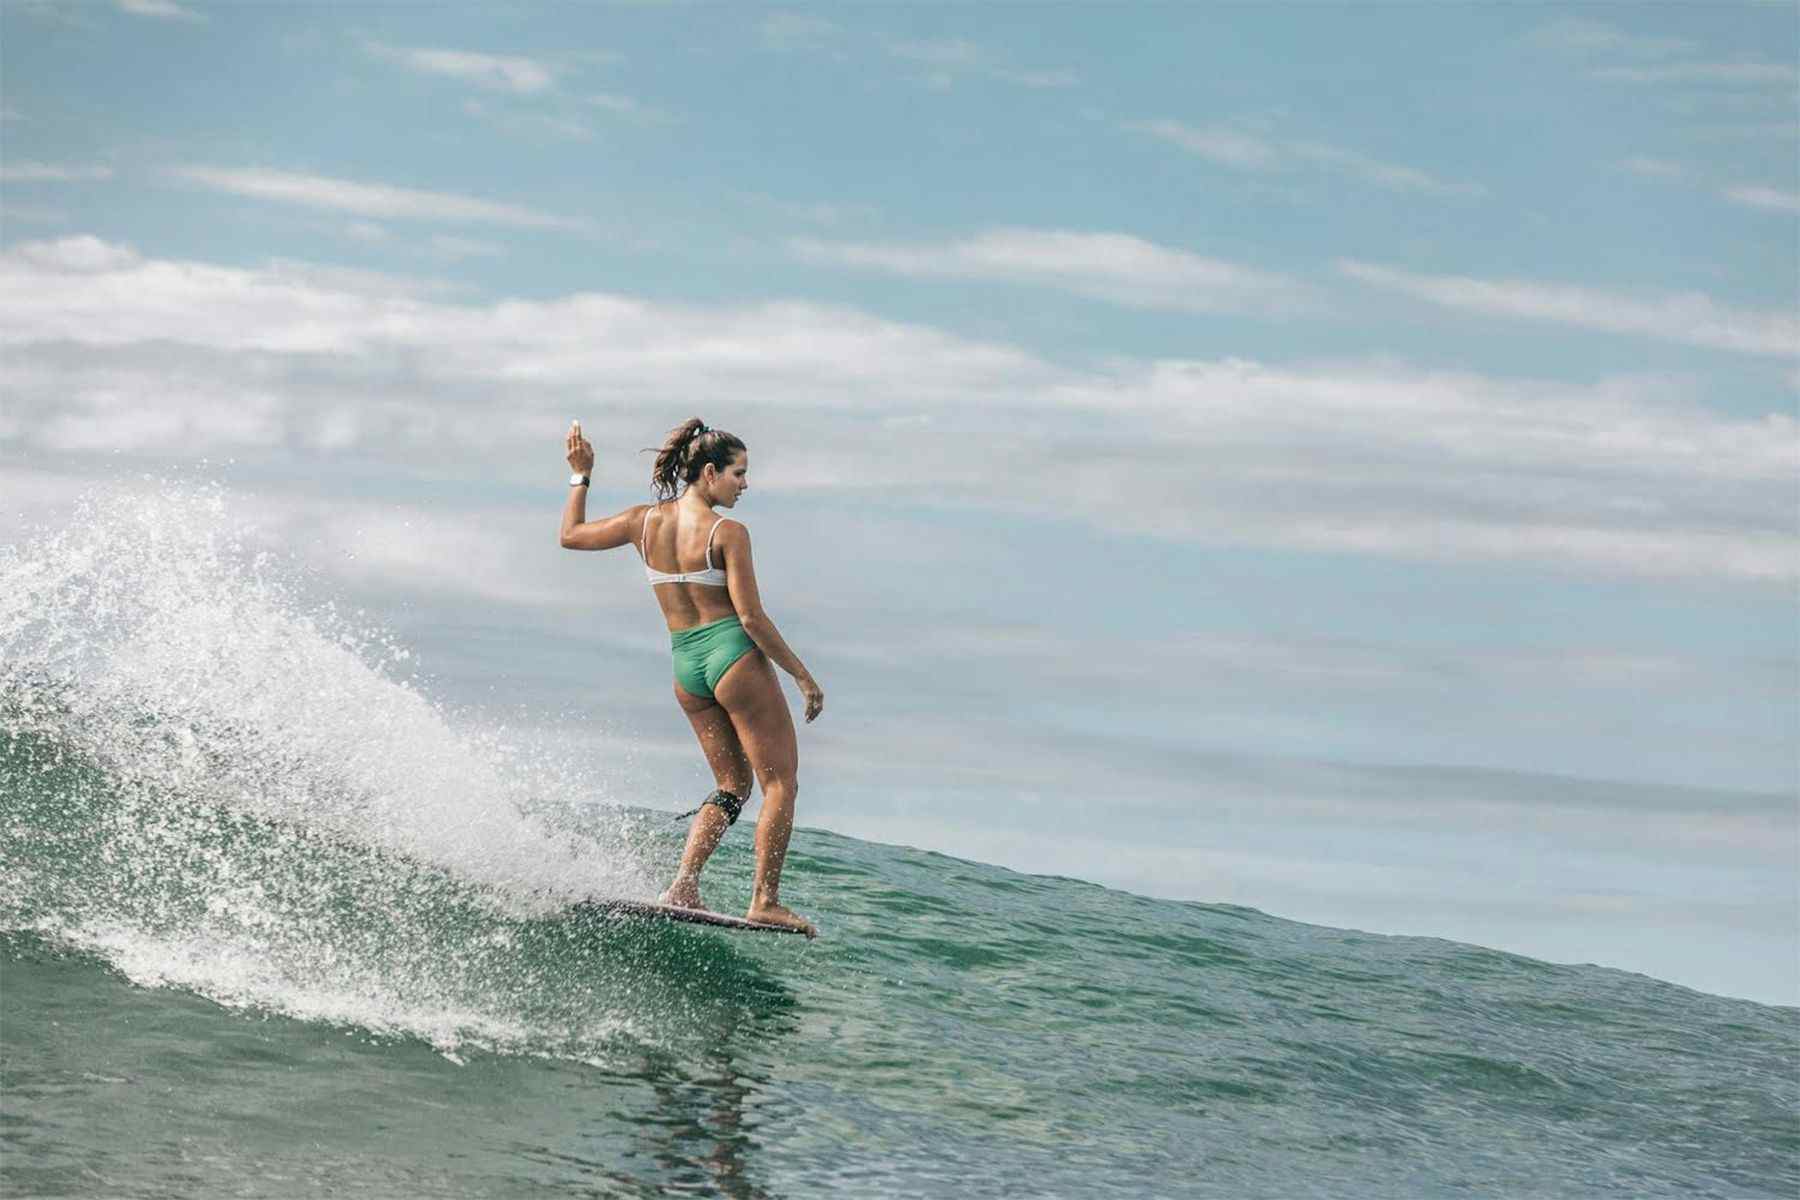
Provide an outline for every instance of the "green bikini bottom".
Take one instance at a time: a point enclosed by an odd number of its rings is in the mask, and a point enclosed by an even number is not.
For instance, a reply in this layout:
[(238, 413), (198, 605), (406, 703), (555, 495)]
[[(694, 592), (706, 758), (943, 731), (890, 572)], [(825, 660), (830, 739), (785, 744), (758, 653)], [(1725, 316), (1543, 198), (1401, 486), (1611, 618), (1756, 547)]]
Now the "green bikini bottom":
[(687, 629), (671, 633), (671, 640), (675, 681), (687, 694), (712, 698), (714, 688), (730, 667), (745, 654), (756, 648), (737, 616), (733, 615)]

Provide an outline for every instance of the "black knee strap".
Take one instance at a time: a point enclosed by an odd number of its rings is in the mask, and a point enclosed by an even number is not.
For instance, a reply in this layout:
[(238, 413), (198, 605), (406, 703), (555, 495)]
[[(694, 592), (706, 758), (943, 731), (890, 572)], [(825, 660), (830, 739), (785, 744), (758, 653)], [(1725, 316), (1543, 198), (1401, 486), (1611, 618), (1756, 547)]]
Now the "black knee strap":
[(745, 801), (734, 793), (724, 789), (717, 789), (703, 801), (700, 807), (679, 815), (676, 819), (681, 820), (695, 815), (708, 804), (714, 804), (724, 812), (728, 820), (728, 827), (734, 824), (740, 814)]
[(744, 799), (729, 791), (719, 788), (706, 798), (702, 805), (713, 804), (721, 808), (728, 818), (728, 826), (735, 823), (743, 807)]

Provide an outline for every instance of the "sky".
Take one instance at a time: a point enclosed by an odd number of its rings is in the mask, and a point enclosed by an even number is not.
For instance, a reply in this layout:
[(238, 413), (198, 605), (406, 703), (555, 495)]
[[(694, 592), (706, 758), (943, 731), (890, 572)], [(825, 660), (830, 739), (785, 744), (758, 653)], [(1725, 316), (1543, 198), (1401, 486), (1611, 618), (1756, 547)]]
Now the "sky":
[[(429, 692), (471, 719), (527, 726), (590, 754), (597, 798), (684, 810), (712, 786), (668, 688), (667, 637), (633, 554), (569, 555), (552, 538), (567, 480), (561, 435), (577, 417), (597, 448), (592, 514), (647, 500), (650, 445), (696, 414), (750, 446), (749, 525), (769, 612), (827, 691), (827, 715), (801, 732), (800, 824), (1179, 899), (1229, 902), (1329, 925), (1437, 936), (1637, 971), (1718, 993), (1800, 1004), (1800, 634), (1796, 621), (1800, 366), (1800, 18), (1790, 4), (319, 5), (7, 2), (0, 17), (0, 542), (68, 521), (82, 495), (124, 505), (146, 475), (228, 486), (250, 534), (307, 567), (321, 597), (364, 606), (418, 652)], [(789, 889), (828, 917), (827, 892)]]

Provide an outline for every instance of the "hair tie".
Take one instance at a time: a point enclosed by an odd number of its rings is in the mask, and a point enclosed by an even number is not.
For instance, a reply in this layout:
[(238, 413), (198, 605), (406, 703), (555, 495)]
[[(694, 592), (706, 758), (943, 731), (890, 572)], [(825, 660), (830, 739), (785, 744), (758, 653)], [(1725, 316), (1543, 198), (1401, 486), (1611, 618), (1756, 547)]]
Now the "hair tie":
[(694, 435), (696, 438), (702, 436), (710, 432), (709, 428), (702, 422), (699, 425)]

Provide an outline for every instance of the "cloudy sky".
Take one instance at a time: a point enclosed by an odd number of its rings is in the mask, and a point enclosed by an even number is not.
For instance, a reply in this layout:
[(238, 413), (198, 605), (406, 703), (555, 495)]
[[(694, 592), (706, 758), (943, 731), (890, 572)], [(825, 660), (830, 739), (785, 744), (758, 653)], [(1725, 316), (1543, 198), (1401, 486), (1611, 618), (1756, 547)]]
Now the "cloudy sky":
[[(600, 454), (592, 507), (610, 512), (646, 498), (649, 447), (690, 414), (740, 434), (752, 449), (748, 521), (772, 615), (827, 688), (828, 715), (803, 733), (801, 823), (1179, 898), (1234, 902), (1325, 924), (1452, 937), (1784, 1003), (1800, 1001), (1797, 887), (1796, 399), (1800, 394), (1796, 21), (1791, 5), (686, 5), (280, 5), (128, 0), (0, 6), (0, 490), (6, 542), (66, 519), (82, 494), (126, 505), (145, 472), (230, 486), (254, 535), (309, 566), (321, 597), (367, 606), (419, 652), (434, 694), (476, 719), (523, 721), (590, 749), (595, 795), (674, 809), (710, 787), (668, 688), (667, 639), (630, 552), (588, 557), (555, 549), (563, 429), (579, 416)], [(828, 919), (828, 893), (794, 891)]]

